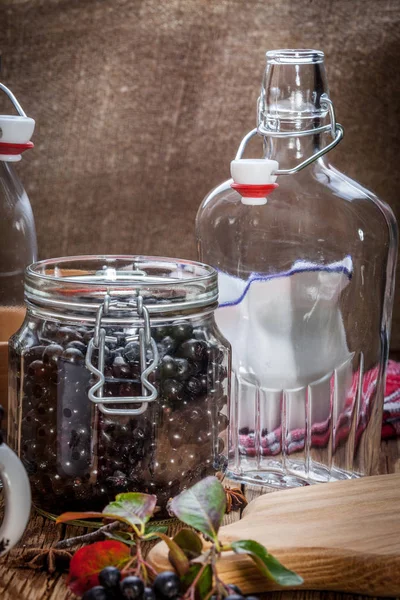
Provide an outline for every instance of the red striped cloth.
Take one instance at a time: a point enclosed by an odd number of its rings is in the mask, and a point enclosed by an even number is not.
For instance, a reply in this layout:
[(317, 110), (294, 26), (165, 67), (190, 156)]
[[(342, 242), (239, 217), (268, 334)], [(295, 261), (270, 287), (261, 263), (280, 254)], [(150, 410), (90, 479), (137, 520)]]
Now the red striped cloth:
[(389, 439), (397, 437), (400, 437), (400, 363), (393, 361), (389, 361), (387, 373), (384, 406), (382, 430), (382, 439)]
[[(386, 440), (393, 438), (400, 437), (400, 363), (393, 361), (389, 361), (387, 371), (382, 430), (382, 439)], [(311, 443), (313, 447), (325, 447), (331, 435), (333, 436), (333, 444), (336, 449), (348, 436), (351, 427), (354, 408), (354, 399), (359, 378), (357, 373), (353, 378), (354, 389), (350, 390), (348, 401), (345, 408), (339, 417), (334, 428), (331, 428), (330, 419), (313, 425), (311, 431)], [(267, 432), (258, 439), (253, 431), (240, 432), (239, 439), (239, 449), (241, 454), (251, 457), (256, 455), (257, 451), (256, 446), (260, 446), (260, 453), (264, 456), (271, 456), (279, 454), (282, 449), (282, 432), (280, 427), (273, 431)], [(356, 430), (356, 445), (368, 423), (372, 407), (371, 402), (375, 388), (378, 369), (374, 369), (364, 374), (362, 392), (361, 407)], [(305, 429), (295, 429), (286, 433), (284, 441), (287, 455), (304, 449), (305, 442)]]

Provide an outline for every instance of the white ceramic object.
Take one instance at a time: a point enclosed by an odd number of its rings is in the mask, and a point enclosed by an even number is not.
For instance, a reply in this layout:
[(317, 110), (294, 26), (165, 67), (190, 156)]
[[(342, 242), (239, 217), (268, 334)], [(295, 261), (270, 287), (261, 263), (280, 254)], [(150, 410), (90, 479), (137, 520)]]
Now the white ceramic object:
[(31, 495), (30, 486), (27, 474), (18, 456), (3, 442), (0, 446), (0, 476), (3, 486), (5, 509), (3, 521), (0, 528), (0, 557), (17, 544), (25, 530), (29, 519), (31, 504)]
[(277, 178), (273, 173), (280, 167), (277, 161), (268, 159), (237, 159), (232, 161), (231, 162), (231, 175), (235, 183), (250, 185), (263, 185), (275, 183)]
[[(27, 144), (30, 140), (33, 134), (35, 126), (35, 120), (29, 117), (12, 115), (0, 115), (0, 144)], [(18, 162), (21, 158), (21, 154), (7, 154), (2, 152), (0, 155), (0, 160), (8, 162)]]
[(273, 174), (279, 167), (278, 161), (267, 159), (236, 159), (231, 162), (231, 175), (235, 184), (249, 186), (246, 195), (243, 194), (241, 200), (243, 204), (250, 205), (263, 205), (267, 203), (266, 196), (252, 195), (250, 191), (252, 186), (268, 186), (276, 182), (277, 176)]

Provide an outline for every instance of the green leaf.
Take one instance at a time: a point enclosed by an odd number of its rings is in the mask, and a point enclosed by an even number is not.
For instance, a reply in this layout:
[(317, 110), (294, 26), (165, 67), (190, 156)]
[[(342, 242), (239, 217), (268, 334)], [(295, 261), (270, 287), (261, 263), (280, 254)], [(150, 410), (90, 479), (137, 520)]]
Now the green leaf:
[(103, 511), (103, 515), (108, 518), (115, 518), (123, 521), (127, 523), (131, 526), (139, 525), (143, 526), (150, 518), (153, 514), (156, 504), (157, 499), (155, 495), (151, 495), (135, 492), (125, 493), (117, 495), (115, 501), (107, 505)]
[(167, 545), (169, 549), (169, 560), (176, 570), (181, 578), (189, 569), (189, 561), (184, 552), (175, 541), (163, 533), (159, 532), (154, 532), (154, 536), (155, 536), (163, 540)]
[(303, 578), (294, 572), (290, 570), (283, 566), (277, 558), (270, 554), (268, 556), (268, 569), (271, 575), (276, 582), (283, 586), (295, 586), (302, 585), (304, 582)]
[(145, 531), (146, 541), (151, 541), (157, 539), (157, 533), (165, 533), (168, 531), (168, 527), (166, 526), (159, 525), (150, 523), (146, 527)]
[(201, 554), (203, 549), (203, 545), (201, 540), (197, 533), (189, 529), (183, 528), (177, 533), (173, 539), (183, 551), (189, 560), (196, 558)]
[(172, 511), (180, 520), (204, 534), (209, 538), (215, 541), (217, 538), (217, 534), (226, 510), (226, 495), (223, 487), (216, 477), (211, 476), (202, 480), (189, 489), (176, 496), (172, 501), (170, 507)]
[(198, 575), (201, 569), (203, 570), (197, 582), (195, 587), (197, 591), (200, 598), (203, 599), (207, 597), (211, 591), (213, 586), (213, 579), (212, 568), (210, 564), (205, 565), (204, 567), (200, 564), (195, 564), (191, 565), (189, 571), (185, 574), (181, 580), (183, 585), (186, 590), (190, 587)]
[(199, 592), (199, 594), (202, 599), (207, 597), (211, 591), (213, 586), (213, 574), (211, 564), (207, 564), (200, 578), (196, 587)]
[(157, 497), (153, 495), (133, 492), (134, 493), (125, 493), (117, 495), (115, 500), (105, 507), (102, 513), (92, 512), (67, 512), (58, 517), (56, 521), (57, 524), (79, 519), (86, 519), (99, 518), (117, 520), (126, 523), (132, 527), (139, 525), (143, 528), (153, 514), (156, 506)]
[(246, 554), (250, 556), (262, 574), (282, 586), (298, 586), (303, 583), (303, 579), (297, 574), (283, 566), (275, 557), (268, 553), (267, 549), (256, 541), (250, 540), (240, 540), (231, 543), (231, 547), (234, 552), (238, 554)]

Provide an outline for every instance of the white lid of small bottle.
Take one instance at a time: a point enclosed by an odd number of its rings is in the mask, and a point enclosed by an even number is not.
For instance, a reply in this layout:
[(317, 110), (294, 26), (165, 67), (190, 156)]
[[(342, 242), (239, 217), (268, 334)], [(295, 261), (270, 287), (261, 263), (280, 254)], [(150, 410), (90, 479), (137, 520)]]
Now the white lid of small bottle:
[[(249, 205), (262, 205), (267, 203), (266, 196), (268, 192), (263, 196), (257, 195), (251, 196), (251, 185), (258, 189), (261, 186), (270, 186), (276, 183), (277, 176), (272, 174), (278, 169), (279, 165), (278, 161), (267, 159), (239, 159), (231, 161), (231, 175), (235, 184), (246, 186), (246, 195), (242, 195), (242, 203)], [(237, 192), (241, 193), (240, 188)]]
[(30, 141), (34, 131), (35, 123), (34, 119), (25, 116), (9, 115), (0, 115), (0, 160), (14, 162), (21, 160), (21, 152), (34, 146)]

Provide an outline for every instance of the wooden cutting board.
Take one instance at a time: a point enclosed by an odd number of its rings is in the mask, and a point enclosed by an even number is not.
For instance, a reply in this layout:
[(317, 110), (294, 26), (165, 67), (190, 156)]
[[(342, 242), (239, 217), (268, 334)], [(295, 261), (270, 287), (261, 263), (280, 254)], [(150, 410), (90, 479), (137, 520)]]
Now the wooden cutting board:
[[(261, 543), (287, 567), (299, 573), (304, 579), (303, 589), (316, 590), (333, 590), (377, 596), (400, 596), (400, 473), (318, 485), (276, 492), (260, 496), (248, 505), (241, 520), (221, 528), (219, 537), (223, 543), (240, 539), (252, 539)], [(224, 582), (237, 584), (245, 594), (281, 589), (275, 584), (262, 578), (249, 557), (228, 552), (218, 562), (218, 571)], [(149, 556), (150, 563), (158, 570), (170, 569), (167, 546), (162, 542), (153, 548)]]

